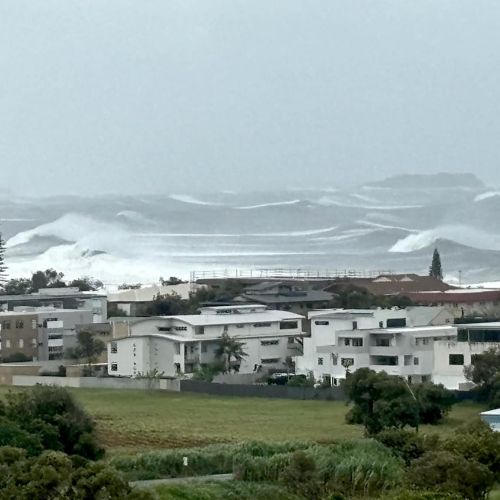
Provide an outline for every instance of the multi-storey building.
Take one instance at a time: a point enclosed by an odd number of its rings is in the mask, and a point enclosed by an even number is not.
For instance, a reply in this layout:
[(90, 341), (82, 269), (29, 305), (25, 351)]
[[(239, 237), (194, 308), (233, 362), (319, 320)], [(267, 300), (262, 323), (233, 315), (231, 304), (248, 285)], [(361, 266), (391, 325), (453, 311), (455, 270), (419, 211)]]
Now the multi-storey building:
[(251, 373), (269, 368), (284, 368), (290, 359), (302, 351), (302, 316), (285, 311), (268, 310), (262, 305), (229, 306), (207, 307), (201, 309), (201, 314), (145, 318), (128, 323), (128, 337), (110, 341), (108, 345), (108, 374), (119, 376), (132, 376), (150, 371), (155, 369), (167, 376), (192, 373), (203, 365), (212, 363), (217, 359), (216, 354), (222, 335), (226, 334), (243, 343), (246, 354), (233, 368), (241, 373)]
[(451, 314), (440, 308), (421, 308), (417, 307), (408, 309), (345, 310), (339, 309), (309, 312), (311, 323), (311, 337), (304, 339), (304, 348), (303, 355), (296, 358), (297, 373), (307, 373), (312, 372), (315, 378), (329, 381), (337, 386), (347, 373), (365, 367), (395, 375), (405, 376), (411, 382), (435, 380), (439, 369), (434, 350), (434, 344), (439, 341), (451, 342), (457, 339), (457, 328), (451, 325)]
[(65, 347), (76, 344), (76, 325), (92, 322), (93, 311), (46, 308), (31, 308), (27, 307), (14, 311), (0, 312), (0, 355), (3, 360), (9, 359), (12, 355), (20, 353), (29, 358), (43, 361), (62, 358)]
[(107, 298), (106, 294), (99, 292), (80, 292), (78, 288), (74, 287), (65, 287), (61, 288), (53, 288), (41, 289), (36, 293), (20, 295), (4, 295), (0, 296), (0, 311), (11, 311), (20, 307), (50, 307), (56, 309), (63, 309), (92, 311), (92, 318), (90, 322), (99, 323), (107, 320)]

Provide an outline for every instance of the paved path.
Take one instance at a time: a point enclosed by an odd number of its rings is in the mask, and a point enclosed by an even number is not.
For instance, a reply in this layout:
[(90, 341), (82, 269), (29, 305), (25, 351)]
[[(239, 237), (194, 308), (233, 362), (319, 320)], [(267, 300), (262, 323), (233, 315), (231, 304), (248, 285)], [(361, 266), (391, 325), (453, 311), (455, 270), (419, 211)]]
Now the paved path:
[(136, 486), (142, 488), (149, 488), (164, 484), (183, 483), (192, 483), (212, 481), (228, 481), (233, 479), (233, 474), (218, 474), (216, 475), (195, 476), (189, 477), (183, 477), (162, 479), (150, 480), (137, 481), (131, 482), (131, 486)]

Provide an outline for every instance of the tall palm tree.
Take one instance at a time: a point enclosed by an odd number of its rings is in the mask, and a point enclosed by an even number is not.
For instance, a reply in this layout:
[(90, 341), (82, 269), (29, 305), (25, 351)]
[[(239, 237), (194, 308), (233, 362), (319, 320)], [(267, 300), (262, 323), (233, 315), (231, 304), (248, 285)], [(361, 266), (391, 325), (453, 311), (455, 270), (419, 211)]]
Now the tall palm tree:
[(232, 359), (241, 364), (242, 359), (249, 355), (244, 350), (245, 343), (237, 340), (229, 336), (227, 332), (224, 332), (219, 341), (219, 346), (215, 352), (216, 356), (222, 360), (224, 364), (224, 373), (230, 372), (232, 368), (235, 368), (234, 363), (232, 363)]

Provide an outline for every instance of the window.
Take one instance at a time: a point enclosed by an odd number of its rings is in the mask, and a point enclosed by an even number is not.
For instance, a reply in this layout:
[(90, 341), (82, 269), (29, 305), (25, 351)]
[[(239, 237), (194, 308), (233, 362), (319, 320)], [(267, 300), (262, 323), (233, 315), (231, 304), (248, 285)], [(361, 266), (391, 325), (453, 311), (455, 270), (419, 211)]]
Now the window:
[(205, 342), (201, 343), (201, 351), (202, 353), (206, 353), (207, 351), (207, 344), (208, 343)]
[(280, 322), (280, 328), (281, 330), (288, 329), (297, 329), (298, 325), (298, 322), (296, 321), (286, 321), (284, 322)]
[(363, 345), (363, 339), (361, 338), (353, 338), (352, 341), (352, 345), (355, 347), (362, 347)]
[(324, 358), (320, 357), (318, 359), (318, 365), (323, 365), (323, 359)]
[(118, 370), (118, 366), (117, 363), (111, 363), (111, 371), (116, 371)]
[(331, 359), (332, 365), (337, 366), (338, 362), (338, 358), (337, 354), (332, 353), (331, 355)]
[(255, 328), (266, 327), (270, 327), (271, 325), (271, 323), (269, 322), (259, 322), (261, 323), (256, 323), (253, 325)]
[(10, 321), (4, 321), (2, 324), (2, 329), (5, 330), (9, 330), (11, 326), (11, 325)]
[(203, 326), (197, 326), (195, 330), (195, 334), (199, 335), (203, 335), (205, 332), (205, 327)]
[(449, 365), (464, 365), (464, 355), (462, 354), (450, 354), (449, 357)]
[(388, 318), (386, 322), (387, 326), (387, 328), (394, 327), (405, 327), (406, 325), (406, 318)]
[(278, 363), (280, 362), (280, 358), (269, 358), (265, 359), (261, 359), (261, 363), (264, 364), (273, 364)]
[(352, 329), (354, 330), (358, 329), (358, 323), (357, 321), (353, 321), (352, 324)]
[(352, 358), (341, 358), (341, 365), (345, 367), (348, 367), (354, 365), (354, 359)]
[(389, 347), (390, 345), (390, 339), (388, 338), (376, 338), (375, 342), (375, 346), (380, 347)]
[(383, 328), (383, 321), (379, 321), (379, 328)]
[(236, 328), (244, 328), (245, 325), (243, 324), (238, 324), (237, 323)]
[(414, 365), (419, 365), (419, 359), (418, 357), (414, 357), (413, 360)]
[(19, 348), (22, 348), (20, 349), (24, 348), (24, 339), (19, 339), (18, 342)]
[(316, 323), (315, 324), (319, 326), (325, 326), (329, 325), (329, 321), (318, 320), (314, 322)]
[(224, 325), (223, 328), (223, 333), (227, 334), (228, 332), (229, 327), (228, 325)]
[(187, 331), (187, 327), (185, 326), (176, 326), (175, 329), (177, 331)]
[(345, 338), (344, 341), (344, 345), (346, 346), (350, 346), (350, 340), (352, 339), (348, 338)]
[(295, 338), (293, 337), (288, 337), (288, 341), (287, 339), (288, 344), (294, 344), (295, 342)]
[(114, 354), (115, 353), (117, 353), (117, 342), (111, 342), (110, 345), (110, 352)]
[(176, 343), (175, 346), (175, 350), (176, 354), (180, 354), (180, 343)]
[(169, 332), (173, 329), (171, 327), (159, 326), (158, 329), (158, 331), (163, 332)]
[(260, 342), (261, 346), (279, 345), (279, 339), (273, 339), (269, 340), (263, 340)]
[(22, 320), (16, 320), (16, 329), (20, 329), (24, 328), (24, 321)]
[(404, 355), (404, 365), (407, 366), (411, 365), (412, 357), (412, 355)]

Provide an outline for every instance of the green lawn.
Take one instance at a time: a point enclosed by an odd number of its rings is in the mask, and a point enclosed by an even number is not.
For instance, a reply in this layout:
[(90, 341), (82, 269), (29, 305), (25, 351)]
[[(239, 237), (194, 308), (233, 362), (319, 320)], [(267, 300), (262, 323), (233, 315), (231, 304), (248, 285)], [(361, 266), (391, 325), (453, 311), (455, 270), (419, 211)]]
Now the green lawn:
[[(157, 391), (151, 392), (131, 390), (75, 389), (73, 393), (96, 420), (100, 439), (110, 452), (137, 451), (155, 448), (197, 446), (211, 443), (250, 440), (278, 441), (293, 440), (308, 440), (320, 442), (328, 442), (362, 436), (362, 427), (347, 425), (344, 420), (347, 407), (342, 402), (288, 400), (255, 398), (219, 397), (205, 395)], [(476, 417), (483, 407), (472, 403), (460, 403), (454, 408), (443, 424), (436, 426), (423, 426), (422, 432), (450, 433), (459, 425)], [(0, 396), (9, 389), (0, 386)]]

